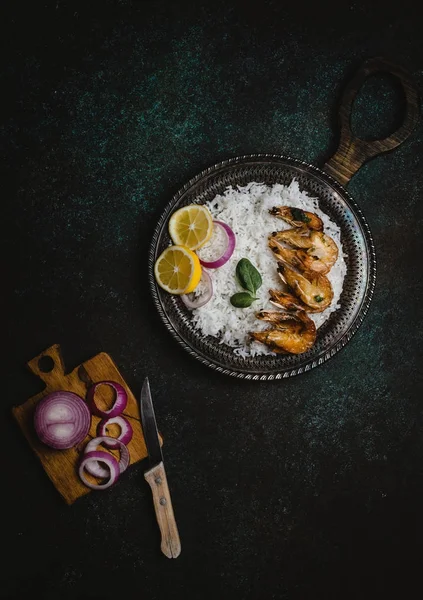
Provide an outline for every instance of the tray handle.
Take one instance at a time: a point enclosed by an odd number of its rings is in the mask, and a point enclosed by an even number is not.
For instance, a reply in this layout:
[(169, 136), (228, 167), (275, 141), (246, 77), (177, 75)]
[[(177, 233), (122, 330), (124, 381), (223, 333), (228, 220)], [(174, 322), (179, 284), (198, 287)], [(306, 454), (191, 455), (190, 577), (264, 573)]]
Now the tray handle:
[[(364, 62), (346, 88), (343, 95), (339, 111), (339, 119), (341, 128), (339, 145), (335, 153), (323, 166), (323, 170), (332, 176), (343, 185), (347, 184), (353, 176), (365, 162), (374, 157), (385, 152), (391, 151), (407, 139), (417, 124), (420, 116), (420, 101), (417, 88), (412, 78), (404, 69), (389, 62), (382, 58), (371, 58)], [(353, 135), (351, 128), (351, 115), (353, 103), (358, 91), (369, 76), (379, 72), (386, 72), (398, 78), (402, 86), (406, 103), (404, 120), (402, 126), (395, 132), (382, 140), (367, 141)]]

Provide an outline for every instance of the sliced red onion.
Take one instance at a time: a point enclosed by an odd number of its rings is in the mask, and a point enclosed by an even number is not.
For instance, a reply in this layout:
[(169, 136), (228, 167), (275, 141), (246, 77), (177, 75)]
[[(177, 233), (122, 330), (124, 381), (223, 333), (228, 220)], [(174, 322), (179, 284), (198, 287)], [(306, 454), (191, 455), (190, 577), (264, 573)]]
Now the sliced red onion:
[[(92, 412), (98, 416), (105, 418), (119, 416), (126, 407), (128, 399), (127, 394), (122, 385), (112, 381), (102, 381), (93, 385), (88, 391), (87, 396), (87, 400), (91, 407)], [(115, 401), (111, 409), (107, 410), (103, 410), (99, 409), (95, 402), (95, 395), (97, 388), (102, 385), (107, 385), (113, 388), (116, 394)]]
[(236, 242), (236, 238), (234, 233), (230, 227), (226, 223), (219, 221), (213, 221), (215, 225), (219, 226), (223, 229), (226, 234), (227, 240), (227, 245), (225, 250), (223, 254), (218, 258), (213, 261), (204, 261), (200, 259), (200, 263), (207, 268), (214, 269), (218, 268), (222, 266), (229, 260), (232, 255), (235, 248)]
[[(92, 451), (83, 455), (79, 468), (78, 474), (84, 484), (91, 489), (96, 490), (103, 490), (108, 488), (116, 482), (120, 473), (117, 459), (112, 455), (103, 451)], [(84, 472), (88, 465), (99, 462), (104, 463), (107, 467), (106, 477), (110, 477), (105, 483), (99, 484), (88, 481)]]
[[(98, 423), (97, 430), (97, 436), (104, 436), (104, 445), (113, 449), (119, 448), (119, 442), (126, 445), (131, 441), (133, 435), (133, 431), (132, 427), (127, 419), (120, 415), (118, 416), (102, 420)], [(107, 427), (113, 424), (117, 424), (120, 428), (120, 435), (116, 438), (108, 436)]]
[(201, 281), (206, 288), (204, 292), (196, 297), (194, 292), (190, 294), (185, 294), (180, 296), (185, 305), (190, 309), (200, 308), (209, 302), (213, 294), (213, 287), (211, 278), (209, 273), (203, 268), (202, 274)]
[(84, 440), (89, 431), (91, 420), (90, 412), (86, 403), (75, 393), (64, 391), (57, 391), (46, 396), (37, 404), (34, 415), (34, 425), (38, 437), (43, 443), (52, 448), (60, 450), (71, 448)]
[[(128, 449), (124, 443), (117, 439), (115, 439), (115, 448), (119, 448), (120, 453), (119, 468), (120, 473), (123, 473), (127, 468), (130, 462), (130, 454)], [(101, 466), (98, 461), (90, 461), (85, 467), (90, 474), (99, 477), (108, 477), (109, 471)], [(102, 444), (106, 446), (110, 439), (106, 436), (101, 436), (93, 439), (87, 444), (84, 450), (84, 454), (96, 451), (98, 446)]]

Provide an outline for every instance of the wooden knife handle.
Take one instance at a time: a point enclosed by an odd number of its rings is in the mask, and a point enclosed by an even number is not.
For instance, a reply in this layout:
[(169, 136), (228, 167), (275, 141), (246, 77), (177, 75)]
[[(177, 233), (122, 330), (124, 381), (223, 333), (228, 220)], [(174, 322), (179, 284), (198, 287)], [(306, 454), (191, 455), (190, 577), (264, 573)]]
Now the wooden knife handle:
[(174, 515), (166, 474), (163, 462), (159, 464), (145, 473), (145, 479), (151, 487), (156, 515), (161, 534), (161, 551), (169, 558), (174, 558), (178, 557), (181, 551), (181, 546), (177, 527)]

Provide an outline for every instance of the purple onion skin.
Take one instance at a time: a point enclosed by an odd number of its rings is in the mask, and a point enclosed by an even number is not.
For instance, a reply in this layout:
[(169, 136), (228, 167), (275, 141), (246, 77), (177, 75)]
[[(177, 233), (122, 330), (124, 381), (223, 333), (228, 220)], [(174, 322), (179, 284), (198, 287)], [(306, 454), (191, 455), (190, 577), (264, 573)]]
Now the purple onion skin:
[[(110, 417), (102, 420), (98, 423), (97, 430), (97, 436), (103, 436), (110, 441), (104, 441), (104, 445), (112, 449), (116, 449), (119, 448), (119, 443), (114, 440), (117, 440), (126, 445), (130, 442), (133, 436), (133, 430), (131, 425), (127, 419), (121, 415), (116, 416), (118, 417)], [(110, 421), (115, 422), (121, 429), (120, 435), (116, 438), (107, 435), (106, 429)], [(120, 425), (119, 421), (122, 421), (122, 425)]]
[[(63, 391), (57, 391), (47, 395), (39, 401), (36, 407), (34, 415), (34, 425), (37, 436), (41, 442), (53, 449), (58, 450), (65, 450), (74, 447), (83, 441), (87, 435), (89, 431), (91, 423), (91, 415), (87, 405), (82, 398), (73, 392)], [(64, 425), (69, 425), (76, 422), (76, 425), (69, 436), (57, 435), (57, 429)], [(65, 414), (62, 419), (56, 413), (56, 420), (50, 416), (55, 407), (58, 413), (60, 405), (72, 414), (67, 416)], [(73, 420), (69, 418), (73, 416)]]
[(224, 253), (219, 257), (213, 261), (204, 261), (200, 259), (200, 262), (203, 267), (211, 269), (215, 269), (219, 268), (225, 264), (229, 260), (233, 253), (236, 245), (236, 237), (234, 233), (230, 227), (226, 223), (219, 221), (214, 221), (214, 223), (222, 228), (225, 232), (227, 236), (228, 245)]
[[(118, 462), (116, 458), (108, 453), (103, 451), (92, 451), (83, 455), (80, 463), (78, 473), (83, 483), (91, 489), (98, 490), (104, 490), (110, 487), (116, 483), (119, 477), (120, 472)], [(110, 478), (105, 484), (96, 484), (92, 483), (85, 477), (84, 470), (87, 461), (94, 461), (106, 463), (110, 472)]]
[[(104, 381), (98, 382), (90, 387), (87, 393), (87, 401), (91, 408), (91, 411), (96, 415), (102, 418), (114, 417), (119, 415), (126, 409), (128, 398), (126, 391), (122, 385), (116, 382), (106, 380)], [(95, 401), (95, 395), (96, 389), (101, 385), (106, 385), (111, 387), (115, 390), (116, 396), (115, 401), (111, 409), (104, 411), (98, 408)]]
[(188, 309), (192, 310), (201, 307), (205, 305), (209, 302), (213, 295), (213, 286), (211, 277), (209, 273), (203, 268), (202, 276), (202, 280), (206, 280), (208, 287), (208, 293), (203, 295), (207, 297), (201, 297), (195, 300), (191, 301), (188, 295), (181, 295), (181, 299), (184, 304)]
[[(121, 474), (125, 471), (129, 465), (130, 461), (130, 454), (126, 445), (119, 441), (115, 441), (116, 446), (120, 451), (119, 469)], [(109, 471), (101, 466), (99, 462), (94, 460), (85, 466), (85, 470), (93, 476), (104, 478), (109, 476)], [(102, 444), (106, 445), (108, 438), (103, 436), (101, 436), (89, 441), (85, 447), (84, 454), (94, 451), (97, 451), (97, 447)]]

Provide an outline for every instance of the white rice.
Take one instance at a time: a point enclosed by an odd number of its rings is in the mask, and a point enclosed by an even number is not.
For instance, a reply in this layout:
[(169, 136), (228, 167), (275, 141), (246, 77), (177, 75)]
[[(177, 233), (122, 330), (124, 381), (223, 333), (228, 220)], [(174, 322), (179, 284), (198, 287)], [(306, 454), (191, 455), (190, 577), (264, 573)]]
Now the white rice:
[[(255, 313), (261, 309), (276, 309), (269, 301), (269, 288), (283, 289), (282, 283), (277, 273), (277, 263), (273, 253), (268, 246), (268, 237), (272, 231), (291, 228), (287, 223), (269, 214), (268, 210), (274, 206), (286, 205), (313, 212), (323, 220), (324, 232), (333, 238), (339, 249), (338, 260), (327, 275), (333, 287), (334, 297), (330, 307), (321, 313), (309, 315), (319, 327), (339, 306), (339, 301), (346, 272), (346, 266), (343, 254), (339, 227), (324, 213), (319, 209), (318, 199), (310, 197), (306, 192), (300, 191), (298, 182), (294, 179), (288, 187), (278, 184), (270, 186), (253, 182), (243, 187), (228, 187), (222, 195), (217, 195), (213, 200), (206, 204), (215, 220), (220, 220), (228, 224), (236, 235), (236, 247), (230, 260), (219, 269), (209, 270), (213, 283), (214, 295), (204, 307), (193, 310), (193, 320), (196, 327), (205, 335), (214, 336), (233, 348), (235, 353), (242, 356), (252, 356), (260, 354), (273, 354), (266, 346), (257, 342), (251, 342), (248, 335), (252, 331), (266, 329), (269, 325), (255, 318)], [(238, 261), (244, 257), (249, 259), (261, 274), (263, 282), (256, 295), (258, 299), (247, 309), (234, 308), (230, 302), (231, 295), (242, 290), (236, 280), (235, 271)], [(217, 226), (211, 241), (197, 252), (202, 260), (213, 260), (219, 253), (225, 243), (224, 234)]]

